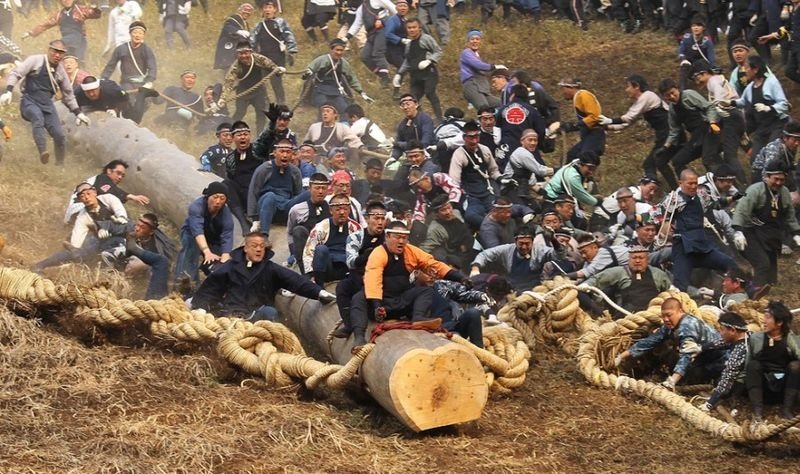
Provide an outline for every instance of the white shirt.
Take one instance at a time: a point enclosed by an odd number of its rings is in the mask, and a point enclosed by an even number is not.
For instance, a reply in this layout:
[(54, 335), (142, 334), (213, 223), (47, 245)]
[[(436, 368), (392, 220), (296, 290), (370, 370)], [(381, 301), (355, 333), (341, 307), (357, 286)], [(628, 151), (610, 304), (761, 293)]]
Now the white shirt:
[[(90, 231), (94, 233), (98, 230), (94, 221), (85, 207), (78, 215), (71, 234), (70, 243), (74, 248), (81, 248), (86, 238)], [(109, 208), (115, 217), (121, 217), (127, 220), (128, 216), (123, 204), (116, 196), (109, 194), (97, 195), (97, 199)]]
[(139, 3), (133, 0), (127, 0), (124, 4), (115, 6), (109, 13), (108, 24), (107, 42), (104, 52), (130, 41), (129, 27), (132, 22), (138, 20), (142, 17), (143, 13)]

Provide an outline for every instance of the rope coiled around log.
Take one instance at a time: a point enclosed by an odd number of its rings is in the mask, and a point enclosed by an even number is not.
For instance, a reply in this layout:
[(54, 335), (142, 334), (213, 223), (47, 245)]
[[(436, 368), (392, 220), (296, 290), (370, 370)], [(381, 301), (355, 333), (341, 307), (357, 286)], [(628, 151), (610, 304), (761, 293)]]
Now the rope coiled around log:
[[(141, 325), (157, 338), (178, 343), (199, 344), (216, 344), (217, 352), (227, 361), (250, 374), (263, 376), (268, 384), (287, 387), (302, 379), (306, 387), (313, 389), (323, 386), (341, 390), (352, 380), (375, 344), (366, 344), (344, 365), (331, 364), (308, 357), (295, 334), (282, 324), (266, 321), (251, 322), (237, 318), (216, 317), (202, 310), (189, 310), (180, 298), (170, 297), (159, 300), (139, 300), (119, 299), (105, 286), (84, 287), (73, 285), (56, 285), (51, 281), (29, 271), (7, 267), (0, 267), (0, 299), (21, 301), (29, 305), (47, 307), (74, 307), (76, 316), (100, 327), (123, 327)], [(530, 352), (521, 335), (511, 328), (493, 327), (485, 331), (486, 349), (481, 349), (460, 338), (454, 338), (458, 343), (470, 348), (482, 364), (488, 368), (487, 383), (493, 393), (506, 393), (524, 383), (530, 357)]]

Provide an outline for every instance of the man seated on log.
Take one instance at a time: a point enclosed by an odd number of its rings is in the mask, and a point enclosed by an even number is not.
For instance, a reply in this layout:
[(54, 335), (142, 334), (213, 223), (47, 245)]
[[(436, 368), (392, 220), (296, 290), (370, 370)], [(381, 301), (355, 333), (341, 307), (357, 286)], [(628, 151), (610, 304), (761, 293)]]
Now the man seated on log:
[[(122, 160), (116, 159), (106, 164), (100, 174), (88, 178), (84, 181), (94, 187), (98, 195), (111, 194), (118, 198), (123, 204), (130, 200), (138, 203), (142, 205), (147, 205), (151, 202), (147, 196), (129, 193), (120, 188), (119, 185), (125, 177), (130, 164)], [(84, 207), (83, 203), (77, 197), (76, 192), (73, 192), (68, 203), (64, 219), (65, 224), (71, 223), (77, 215)]]
[(325, 160), (321, 160), (316, 166), (317, 171), (331, 177), (338, 171), (344, 171), (350, 175), (351, 179), (355, 179), (353, 173), (348, 168), (349, 165), (347, 155), (348, 149), (344, 147), (335, 147), (328, 150)]
[(264, 162), (255, 154), (252, 144), (252, 134), (249, 125), (243, 121), (234, 121), (231, 132), (234, 142), (234, 151), (227, 156), (226, 165), (226, 178), (223, 182), (228, 190), (227, 197), (227, 205), (233, 215), (237, 218), (244, 234), (251, 227), (251, 223), (247, 216), (248, 198), (248, 192), (254, 171)]
[(287, 139), (282, 139), (275, 145), (273, 153), (274, 158), (261, 164), (253, 173), (249, 187), (247, 201), (247, 213), (253, 221), (250, 231), (254, 232), (261, 231), (264, 235), (269, 236), (270, 228), (273, 222), (285, 224), (291, 207), (308, 199), (309, 193), (302, 188), (302, 177), (299, 168), (291, 163), (294, 151), (294, 145)]
[(277, 321), (278, 313), (274, 306), (275, 295), (281, 288), (301, 296), (327, 304), (335, 301), (335, 296), (302, 276), (270, 260), (272, 254), (271, 245), (266, 237), (258, 232), (251, 232), (245, 238), (244, 245), (231, 252), (231, 258), (212, 272), (203, 282), (194, 294), (191, 303), (193, 309), (203, 309), (219, 316), (236, 316), (253, 321), (265, 320)]
[(317, 152), (318, 156), (323, 157), (327, 156), (328, 151), (334, 148), (341, 147), (356, 149), (363, 147), (363, 144), (356, 134), (352, 131), (348, 125), (338, 121), (339, 112), (335, 105), (328, 103), (324, 103), (319, 108), (321, 121), (312, 123), (309, 127), (303, 141), (310, 141), (314, 146)]
[(522, 226), (516, 233), (514, 243), (502, 245), (484, 250), (477, 255), (471, 265), (471, 277), (483, 272), (490, 272), (494, 269), (501, 274), (506, 274), (509, 281), (516, 291), (522, 292), (529, 290), (540, 283), (544, 262), (561, 258), (555, 247), (533, 247), (535, 232), (531, 226)]
[(780, 301), (770, 301), (764, 315), (764, 331), (753, 333), (748, 340), (749, 357), (746, 366), (746, 375), (745, 382), (752, 409), (754, 421), (761, 421), (763, 416), (763, 407), (765, 395), (783, 400), (782, 415), (785, 419), (792, 419), (800, 388), (800, 337), (791, 332), (792, 312)]
[(175, 245), (168, 236), (159, 230), (159, 221), (157, 215), (150, 213), (144, 213), (133, 225), (133, 231), (126, 236), (126, 240), (117, 247), (104, 251), (101, 255), (104, 260), (114, 260), (123, 264), (125, 273), (128, 277), (149, 271), (150, 275), (149, 283), (145, 295), (145, 299), (159, 299), (167, 296), (170, 266), (171, 261), (175, 258), (176, 251)]
[(129, 98), (126, 92), (121, 89), (120, 86), (113, 81), (104, 79), (100, 80), (93, 76), (86, 76), (80, 85), (75, 86), (74, 91), (75, 98), (82, 112), (103, 111), (114, 117), (120, 117), (122, 112), (126, 110), (130, 105)]
[(366, 225), (364, 218), (361, 204), (352, 195), (352, 176), (350, 172), (342, 170), (334, 172), (331, 178), (331, 185), (329, 195), (325, 198), (329, 203), (332, 196), (338, 194), (344, 194), (350, 199), (350, 218), (355, 221), (360, 223), (362, 226)]
[(83, 205), (83, 209), (78, 212), (71, 232), (68, 249), (57, 253), (33, 265), (31, 271), (39, 273), (45, 268), (73, 261), (83, 261), (91, 257), (98, 257), (103, 250), (109, 249), (117, 246), (124, 241), (128, 219), (127, 213), (121, 201), (112, 194), (105, 194), (98, 196), (96, 188), (90, 183), (82, 182), (76, 186), (75, 191), (77, 198)]
[(413, 169), (409, 171), (408, 180), (408, 185), (416, 194), (414, 209), (414, 220), (424, 223), (430, 222), (430, 217), (428, 214), (429, 206), (438, 196), (445, 196), (451, 204), (456, 214), (463, 220), (463, 204), (465, 196), (462, 190), (450, 177), (447, 173), (428, 173), (420, 169)]
[(330, 186), (330, 182), (327, 176), (321, 173), (316, 173), (311, 176), (309, 183), (309, 198), (304, 202), (297, 203), (289, 210), (286, 225), (288, 246), (290, 255), (288, 260), (289, 266), (297, 262), (300, 267), (300, 273), (305, 273), (302, 255), (312, 229), (320, 222), (331, 217), (329, 205), (326, 199)]
[(297, 134), (290, 127), (290, 122), (293, 116), (293, 112), (285, 105), (281, 105), (270, 103), (266, 115), (269, 120), (268, 126), (262, 130), (254, 143), (254, 150), (257, 156), (264, 160), (269, 160), (275, 146), (281, 139), (288, 139), (293, 146), (297, 147), (298, 143)]
[(366, 205), (369, 200), (369, 196), (376, 192), (380, 193), (391, 192), (395, 186), (393, 180), (383, 179), (384, 166), (382, 161), (378, 158), (370, 158), (364, 162), (364, 179), (357, 179), (352, 182), (352, 194), (362, 205)]
[(177, 257), (176, 270), (176, 278), (180, 280), (190, 279), (194, 282), (198, 282), (198, 261), (202, 258), (203, 269), (207, 274), (213, 265), (227, 261), (233, 246), (233, 235), (234, 227), (232, 214), (226, 204), (229, 191), (223, 183), (217, 182), (212, 182), (203, 191), (203, 195), (192, 202), (189, 207), (186, 219), (180, 231), (181, 249)]
[[(660, 269), (649, 265), (649, 252), (647, 248), (640, 246), (633, 246), (628, 249), (629, 258), (626, 266), (612, 266), (586, 279), (579, 287), (597, 287), (615, 301), (618, 305), (631, 312), (637, 312), (647, 309), (649, 302), (660, 293), (669, 289), (671, 281), (667, 273)], [(616, 312), (618, 317), (623, 317), (621, 313)]]
[(152, 101), (157, 104), (165, 101), (165, 109), (164, 114), (156, 118), (156, 123), (163, 126), (170, 125), (184, 128), (188, 128), (195, 117), (200, 118), (204, 111), (204, 105), (201, 96), (192, 90), (195, 84), (197, 76), (195, 71), (188, 69), (182, 72), (180, 76), (181, 84), (168, 86), (161, 92), (161, 96)]
[(365, 213), (366, 221), (366, 226), (348, 235), (346, 246), (347, 265), (350, 271), (346, 278), (339, 281), (336, 288), (337, 303), (342, 323), (331, 335), (337, 338), (348, 338), (353, 331), (350, 313), (353, 296), (364, 288), (364, 274), (367, 261), (373, 249), (384, 244), (385, 240), (385, 230), (387, 210), (385, 205), (379, 201), (372, 201), (367, 204)]
[(410, 232), (406, 224), (400, 221), (393, 221), (386, 228), (385, 244), (372, 251), (367, 262), (364, 279), (365, 289), (357, 293), (353, 298), (351, 308), (351, 315), (354, 338), (354, 352), (366, 343), (366, 330), (369, 318), (381, 322), (388, 317), (409, 319), (413, 322), (428, 320), (433, 297), (433, 288), (416, 286), (410, 282), (411, 273), (415, 270), (429, 269), (436, 277), (453, 281), (466, 282), (465, 276), (447, 265), (434, 259), (431, 255), (408, 243)]
[(418, 286), (430, 287), (434, 289), (431, 307), (431, 316), (442, 319), (444, 328), (457, 333), (479, 348), (483, 348), (482, 321), (482, 311), (474, 305), (481, 305), (487, 312), (494, 302), (488, 294), (481, 291), (470, 289), (471, 285), (465, 285), (459, 282), (443, 280), (436, 277), (436, 273), (431, 269), (419, 270), (414, 273), (415, 281)]
[(431, 254), (437, 259), (461, 269), (467, 268), (477, 253), (474, 249), (474, 238), (468, 226), (454, 209), (447, 195), (442, 194), (436, 197), (428, 207), (434, 213), (434, 217), (427, 229), (426, 239), (419, 245), (421, 249)]
[(703, 346), (702, 351), (725, 349), (730, 352), (720, 377), (708, 400), (698, 408), (704, 411), (710, 411), (716, 407), (723, 398), (734, 397), (745, 394), (745, 369), (748, 356), (748, 332), (746, 323), (742, 317), (737, 313), (726, 311), (719, 316), (719, 331), (722, 339), (717, 342), (713, 342)]
[(350, 201), (348, 196), (344, 194), (335, 194), (328, 203), (331, 216), (317, 223), (310, 232), (303, 253), (303, 267), (306, 273), (312, 281), (321, 286), (327, 282), (344, 279), (348, 272), (348, 266), (346, 262), (346, 243), (349, 235), (362, 229), (359, 223), (349, 218), (350, 210)]
[(661, 311), (663, 324), (656, 332), (645, 338), (637, 341), (627, 350), (616, 357), (615, 364), (618, 368), (627, 358), (637, 359), (666, 343), (672, 342), (677, 353), (677, 360), (670, 375), (660, 384), (672, 391), (681, 380), (687, 384), (705, 383), (719, 375), (724, 365), (727, 351), (710, 351), (700, 352), (702, 346), (720, 340), (720, 335), (715, 329), (697, 317), (684, 312), (680, 301), (675, 298), (666, 298), (661, 306)]
[(204, 151), (200, 158), (201, 167), (199, 171), (211, 172), (223, 179), (226, 178), (226, 161), (228, 156), (232, 151), (233, 141), (233, 137), (231, 133), (231, 124), (228, 122), (223, 122), (217, 126), (215, 135), (218, 139), (218, 143), (212, 145)]

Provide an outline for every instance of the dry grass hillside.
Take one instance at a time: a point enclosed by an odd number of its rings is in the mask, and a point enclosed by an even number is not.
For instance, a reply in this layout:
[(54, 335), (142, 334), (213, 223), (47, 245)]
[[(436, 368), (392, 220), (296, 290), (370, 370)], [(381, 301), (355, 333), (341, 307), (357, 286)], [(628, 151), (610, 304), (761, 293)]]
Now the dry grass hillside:
[[(480, 422), (418, 435), (408, 430), (368, 399), (348, 394), (275, 390), (230, 369), (211, 351), (184, 353), (134, 335), (69, 325), (71, 315), (49, 310), (35, 314), (41, 321), (26, 320), (0, 307), (0, 445), (0, 472), (484, 472), (788, 472), (796, 468), (799, 449), (775, 445), (745, 448), (707, 437), (652, 403), (589, 387), (575, 370), (575, 362), (554, 348), (538, 347), (525, 385), (508, 397), (490, 401)], [(653, 82), (676, 73), (676, 46), (662, 32), (625, 36), (611, 23), (595, 23), (589, 32), (582, 32), (569, 23), (546, 16), (538, 26), (519, 19), (508, 25), (495, 21), (485, 29), (483, 58), (515, 68), (527, 68), (553, 95), (558, 93), (555, 83), (563, 76), (577, 76), (598, 95), (606, 111), (618, 116), (627, 107), (622, 78), (636, 71)], [(0, 263), (24, 267), (58, 248), (67, 230), (61, 223), (64, 204), (74, 184), (98, 171), (87, 166), (80, 156), (68, 156), (64, 169), (39, 165), (27, 125), (19, 117), (18, 100), (0, 113), (15, 132), (0, 164), (0, 235), (6, 239)], [(148, 40), (159, 58), (158, 89), (177, 82), (180, 71), (190, 67), (198, 71), (198, 88), (221, 77), (210, 68), (221, 20), (236, 8), (233, 1), (214, 2), (206, 16), (198, 6), (191, 15), (192, 50), (166, 49), (153, 2), (145, 4)], [(651, 132), (639, 127), (610, 137), (601, 172), (601, 189), (608, 193), (640, 176), (639, 163), (649, 147)], [(440, 88), (443, 106), (465, 106), (457, 82), (457, 57), (467, 28), (478, 24), (477, 12), (453, 19), (453, 39), (446, 51)], [(401, 114), (389, 95), (350, 52), (367, 92), (378, 100), (365, 109), (385, 129), (392, 130)], [(323, 45), (312, 46), (299, 28), (299, 0), (284, 0), (285, 15), (296, 29), (301, 49), (294, 71), (327, 49)], [(143, 289), (121, 285), (115, 277), (87, 270), (51, 274), (58, 281), (112, 282), (121, 295), (141, 296)], [(164, 128), (155, 131), (195, 156), (215, 139)], [(89, 24), (91, 43), (87, 71), (98, 72), (106, 61), (99, 55), (105, 40), (105, 19)], [(795, 257), (782, 259), (783, 284), (774, 293), (798, 306)], [(54, 30), (22, 43), (25, 54), (39, 53), (58, 34)], [(17, 17), (15, 39), (45, 14), (37, 11), (28, 19)], [(315, 111), (300, 108), (294, 126), (300, 131), (315, 118)], [(293, 104), (300, 90), (299, 78), (292, 76), (287, 79), (289, 102)], [(797, 87), (787, 86), (791, 101), (797, 102)], [(153, 108), (143, 125), (152, 126), (157, 108)], [(561, 104), (564, 117), (571, 116), (569, 104)], [(547, 158), (556, 163), (559, 151)]]

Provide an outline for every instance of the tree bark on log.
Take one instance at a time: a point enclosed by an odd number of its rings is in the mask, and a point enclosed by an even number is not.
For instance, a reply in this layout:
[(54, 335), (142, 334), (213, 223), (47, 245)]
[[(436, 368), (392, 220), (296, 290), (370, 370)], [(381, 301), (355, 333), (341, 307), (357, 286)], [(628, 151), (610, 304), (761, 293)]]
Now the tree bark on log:
[[(376, 346), (364, 361), (360, 371), (361, 381), (374, 399), (407, 426), (416, 432), (477, 420), (488, 398), (488, 389), (482, 365), (468, 349), (444, 338), (424, 331), (408, 330), (390, 330), (376, 339)], [(284, 323), (296, 332), (308, 351), (317, 357), (323, 357), (338, 364), (344, 364), (351, 358), (352, 338), (328, 340), (328, 335), (340, 319), (336, 304), (322, 305), (317, 301), (297, 296), (291, 297), (278, 296), (276, 305)]]

